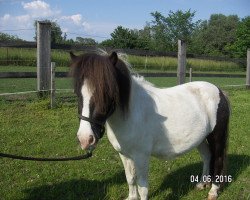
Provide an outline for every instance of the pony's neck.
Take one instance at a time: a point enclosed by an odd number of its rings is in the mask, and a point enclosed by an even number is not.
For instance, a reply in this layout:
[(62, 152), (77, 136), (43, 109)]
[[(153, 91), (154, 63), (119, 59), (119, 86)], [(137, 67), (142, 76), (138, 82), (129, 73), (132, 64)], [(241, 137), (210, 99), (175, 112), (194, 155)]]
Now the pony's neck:
[[(125, 154), (130, 151), (131, 142), (130, 139), (133, 138), (135, 143), (139, 142), (142, 138), (143, 133), (145, 132), (145, 128), (150, 129), (155, 120), (150, 117), (155, 116), (159, 116), (154, 114), (157, 110), (156, 108), (155, 101), (152, 96), (153, 90), (154, 92), (154, 87), (142, 79), (132, 77), (131, 82), (131, 90), (129, 102), (129, 108), (127, 113), (128, 114), (124, 116), (121, 109), (116, 109), (115, 111), (107, 121), (107, 135), (109, 140), (113, 146), (117, 151)], [(134, 135), (137, 134), (137, 136)]]
[(118, 106), (112, 116), (106, 121), (112, 126), (112, 124), (121, 125), (125, 122), (131, 120), (142, 121), (144, 116), (148, 111), (148, 110), (153, 109), (155, 108), (155, 104), (153, 99), (151, 95), (150, 94), (154, 89), (155, 88), (152, 84), (148, 82), (142, 77), (131, 77), (131, 85), (129, 102), (128, 106), (128, 110), (125, 116), (123, 112)]

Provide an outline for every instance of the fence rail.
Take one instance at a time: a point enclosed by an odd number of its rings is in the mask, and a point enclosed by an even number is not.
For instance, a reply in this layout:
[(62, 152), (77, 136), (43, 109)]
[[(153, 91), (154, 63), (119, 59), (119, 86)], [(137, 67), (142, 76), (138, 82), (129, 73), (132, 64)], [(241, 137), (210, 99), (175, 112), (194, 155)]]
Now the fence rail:
[[(0, 78), (37, 78), (37, 73), (35, 72), (0, 72)], [(246, 76), (242, 74), (219, 74), (201, 73), (194, 73), (193, 72), (192, 77), (215, 77), (234, 78), (245, 78)], [(170, 73), (139, 73), (137, 74), (146, 77), (176, 77), (177, 74), (176, 73), (172, 73), (168, 72)], [(68, 72), (56, 72), (55, 75), (55, 77), (60, 78), (70, 77)], [(189, 77), (189, 73), (186, 73), (186, 77)], [(135, 75), (136, 75), (136, 73), (132, 74)]]
[[(82, 52), (96, 51), (99, 47), (108, 51), (113, 51), (122, 52), (130, 55), (155, 57), (156, 56), (164, 57), (162, 56), (171, 57), (177, 57), (177, 52), (164, 52), (147, 50), (139, 49), (125, 49), (106, 47), (96, 45), (90, 46), (77, 45), (65, 44), (51, 44), (51, 49), (56, 49), (68, 51), (84, 51)], [(201, 59), (204, 60), (224, 61), (228, 61), (232, 62), (239, 63), (246, 65), (246, 59), (237, 58), (233, 58), (222, 56), (215, 56), (199, 55), (191, 53), (187, 53), (187, 58)], [(0, 39), (0, 47), (11, 48), (37, 48), (37, 43), (35, 42), (15, 41), (16, 42), (10, 41), (1, 41)]]

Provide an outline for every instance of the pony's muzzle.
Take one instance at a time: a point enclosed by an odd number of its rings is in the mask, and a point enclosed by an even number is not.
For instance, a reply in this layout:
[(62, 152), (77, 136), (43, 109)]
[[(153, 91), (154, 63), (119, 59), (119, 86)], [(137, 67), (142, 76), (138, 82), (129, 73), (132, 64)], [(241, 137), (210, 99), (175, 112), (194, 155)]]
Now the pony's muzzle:
[(78, 136), (78, 139), (80, 143), (81, 148), (84, 150), (91, 149), (89, 148), (94, 148), (96, 143), (96, 140), (94, 136), (92, 135), (88, 135), (90, 136), (84, 137)]

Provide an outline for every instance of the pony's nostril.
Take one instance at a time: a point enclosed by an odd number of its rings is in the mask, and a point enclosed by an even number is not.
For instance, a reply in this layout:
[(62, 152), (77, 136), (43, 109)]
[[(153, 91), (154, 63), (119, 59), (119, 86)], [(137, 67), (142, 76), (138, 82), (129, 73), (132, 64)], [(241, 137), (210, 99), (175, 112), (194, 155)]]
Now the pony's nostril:
[(95, 143), (95, 139), (93, 135), (90, 135), (89, 138), (89, 144), (91, 145)]

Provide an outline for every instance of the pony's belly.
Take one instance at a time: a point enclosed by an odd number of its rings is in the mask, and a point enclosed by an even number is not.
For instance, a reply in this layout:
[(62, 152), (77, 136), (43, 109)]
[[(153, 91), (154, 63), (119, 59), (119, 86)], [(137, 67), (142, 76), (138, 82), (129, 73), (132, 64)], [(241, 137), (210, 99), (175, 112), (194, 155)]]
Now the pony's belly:
[[(158, 129), (158, 134), (155, 135), (154, 139), (154, 143), (152, 151), (152, 155), (162, 158), (167, 159), (171, 159), (177, 156), (185, 153), (191, 150), (199, 145), (207, 136), (211, 132), (209, 123), (208, 118), (202, 117), (198, 114), (192, 117), (178, 116), (178, 119), (174, 117), (169, 117), (161, 128), (162, 129)], [(182, 124), (178, 124), (179, 121)]]
[(190, 151), (199, 145), (205, 138), (205, 136), (202, 137), (200, 137), (193, 140), (195, 141), (188, 141), (181, 139), (177, 140), (177, 139), (173, 142), (169, 142), (173, 144), (169, 144), (171, 145), (164, 143), (166, 142), (160, 143), (156, 146), (154, 146), (154, 148), (152, 151), (152, 156), (162, 159), (166, 159), (166, 160), (175, 158), (176, 157), (186, 153)]
[[(180, 142), (180, 145), (172, 146), (171, 145), (167, 146), (165, 145), (167, 144), (160, 144), (153, 149), (152, 152), (152, 156), (164, 159), (172, 159), (189, 151), (193, 149), (196, 145), (195, 145), (191, 143), (188, 144), (184, 142)], [(201, 140), (200, 143), (202, 142)]]

